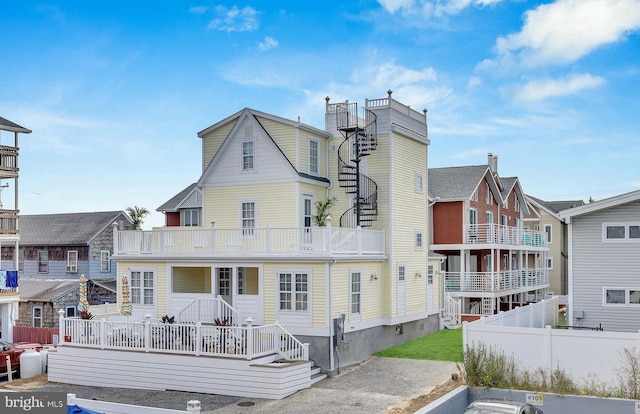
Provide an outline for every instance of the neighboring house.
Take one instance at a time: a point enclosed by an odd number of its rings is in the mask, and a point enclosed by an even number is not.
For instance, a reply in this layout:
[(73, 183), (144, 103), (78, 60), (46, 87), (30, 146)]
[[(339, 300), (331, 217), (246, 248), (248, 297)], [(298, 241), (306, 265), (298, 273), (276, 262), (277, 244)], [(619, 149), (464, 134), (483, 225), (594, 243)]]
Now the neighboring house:
[(581, 200), (545, 201), (540, 199), (526, 194), (529, 212), (524, 219), (524, 228), (543, 232), (549, 251), (546, 261), (546, 265), (549, 276), (549, 294), (564, 295), (568, 294), (567, 243), (567, 230), (566, 225), (560, 218), (558, 213), (563, 210), (579, 206), (585, 203)]
[(545, 266), (548, 249), (542, 233), (523, 229), (523, 216), (528, 213), (526, 199), (517, 177), (498, 177), (497, 156), (489, 153), (487, 165), (429, 168), (429, 187), (432, 228), (430, 251), (446, 256), (443, 262), (445, 299), (444, 311), (446, 319), (459, 321), (458, 312), (471, 318), (492, 314), (544, 298), (549, 287), (547, 270)]
[[(117, 274), (112, 258), (113, 248), (113, 224), (116, 223), (120, 229), (131, 228), (131, 218), (123, 211), (29, 215), (21, 215), (20, 220), (20, 234), (18, 268), (20, 277), (50, 279), (63, 279), (67, 278), (76, 280), (84, 273), (88, 280), (115, 279)], [(15, 261), (14, 246), (2, 246), (2, 269), (10, 269)]]
[[(80, 286), (79, 279), (54, 279), (26, 278), (22, 277), (20, 281), (20, 294), (19, 317), (15, 324), (17, 326), (46, 327), (58, 327), (59, 316), (58, 311), (63, 310), (66, 317), (77, 316), (77, 308), (79, 300), (79, 290)], [(87, 282), (87, 298), (89, 305), (94, 305), (116, 302), (116, 279), (95, 281), (90, 279)]]
[[(17, 208), (19, 194), (18, 190), (19, 172), (18, 162), (19, 142), (19, 133), (28, 134), (33, 132), (0, 116), (0, 246), (9, 245), (16, 250), (20, 239), (21, 222), (18, 226), (19, 212)], [(13, 330), (14, 322), (17, 318), (17, 312), (19, 297), (19, 278), (10, 277), (11, 281), (16, 283), (6, 283), (6, 278), (2, 280), (0, 287), (0, 337), (9, 341), (13, 341)], [(18, 267), (17, 257), (13, 262), (4, 264), (3, 270), (17, 271)], [(2, 202), (1, 197), (3, 192), (13, 191), (13, 196)], [(5, 272), (2, 276), (7, 277)]]
[(567, 223), (568, 232), (569, 291), (567, 325), (595, 328), (600, 327), (607, 331), (618, 331), (637, 332), (640, 325), (640, 279), (637, 272), (640, 267), (640, 190), (631, 192), (565, 210), (559, 211), (559, 217)]
[[(439, 306), (434, 267), (428, 266), (427, 173), (427, 136), (426, 111), (420, 113), (392, 99), (390, 91), (388, 97), (366, 101), (363, 113), (358, 113), (357, 103), (326, 103), (325, 130), (259, 111), (246, 108), (201, 131), (203, 172), (198, 180), (157, 209), (166, 214), (166, 226), (148, 231), (117, 231), (115, 257), (119, 273), (129, 278), (134, 315), (175, 316), (177, 321), (212, 322), (222, 307), (235, 324), (244, 324), (249, 316), (255, 326), (277, 322), (300, 340), (310, 344), (311, 358), (327, 372), (363, 359), (377, 351), (439, 329)], [(328, 215), (320, 214), (317, 206), (335, 198)], [(215, 310), (204, 315), (202, 308)]]

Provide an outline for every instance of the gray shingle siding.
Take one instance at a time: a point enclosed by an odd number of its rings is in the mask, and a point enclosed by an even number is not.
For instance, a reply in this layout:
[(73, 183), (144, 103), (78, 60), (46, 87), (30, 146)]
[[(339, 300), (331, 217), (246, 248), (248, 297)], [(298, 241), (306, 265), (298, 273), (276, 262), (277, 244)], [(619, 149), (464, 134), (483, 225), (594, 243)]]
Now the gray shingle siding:
[[(639, 201), (572, 218), (573, 236), (571, 256), (572, 272), (573, 312), (584, 311), (583, 326), (601, 326), (608, 331), (622, 331), (637, 332), (640, 328), (640, 305), (603, 305), (603, 288), (635, 288), (640, 290), (640, 241), (603, 241), (603, 223), (640, 223), (640, 201)], [(573, 319), (569, 324), (577, 325), (578, 320)]]

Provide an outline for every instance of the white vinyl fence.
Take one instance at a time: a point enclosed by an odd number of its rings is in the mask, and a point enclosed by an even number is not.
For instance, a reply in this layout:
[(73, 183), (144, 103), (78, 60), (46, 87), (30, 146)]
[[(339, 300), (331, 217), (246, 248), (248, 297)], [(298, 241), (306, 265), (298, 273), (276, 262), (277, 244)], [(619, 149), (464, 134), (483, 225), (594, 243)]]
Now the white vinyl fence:
[(67, 394), (67, 406), (77, 406), (85, 409), (108, 414), (201, 414), (201, 403), (197, 400), (192, 400), (188, 401), (186, 411), (182, 410), (175, 410), (125, 404), (110, 402), (77, 398), (75, 394)]
[(563, 370), (576, 384), (589, 383), (605, 384), (611, 386), (619, 385), (618, 375), (628, 369), (624, 356), (624, 348), (638, 352), (640, 348), (640, 332), (614, 332), (556, 329), (558, 308), (558, 296), (541, 302), (498, 314), (469, 323), (463, 323), (463, 342), (465, 349), (476, 347), (483, 343), (485, 349), (503, 353), (507, 356), (513, 356), (518, 369), (533, 372), (541, 368), (549, 374), (557, 369)]

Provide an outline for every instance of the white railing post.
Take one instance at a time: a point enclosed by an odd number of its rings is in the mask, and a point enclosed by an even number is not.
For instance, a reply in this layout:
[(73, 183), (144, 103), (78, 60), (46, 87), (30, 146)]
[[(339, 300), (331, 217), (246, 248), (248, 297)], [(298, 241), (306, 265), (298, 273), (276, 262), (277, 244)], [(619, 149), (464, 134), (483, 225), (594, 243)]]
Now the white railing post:
[(326, 241), (325, 242), (325, 247), (327, 254), (332, 254), (332, 227), (331, 223), (330, 216), (328, 216), (326, 221), (325, 234)]
[(198, 356), (201, 354), (202, 348), (202, 340), (201, 323), (202, 322), (198, 321), (195, 326), (196, 331), (195, 336), (196, 341), (195, 348), (195, 355)]
[(103, 318), (100, 321), (100, 327), (99, 332), (100, 332), (99, 336), (100, 346), (101, 349), (105, 349), (106, 345), (106, 329), (105, 325), (107, 319)]
[[(164, 238), (165, 238), (164, 228), (161, 227), (159, 233), (159, 245), (160, 243), (159, 250), (160, 252), (164, 252), (165, 244)], [(144, 236), (144, 233), (143, 234)]]
[(357, 253), (358, 255), (362, 255), (362, 230), (361, 226), (358, 226), (356, 231), (357, 233)]
[(118, 244), (118, 223), (114, 221), (111, 225), (113, 230), (112, 232), (113, 236), (113, 255), (117, 255), (119, 253)]
[(63, 343), (64, 345), (65, 337), (64, 314), (64, 310), (60, 309), (59, 309), (58, 313), (59, 317), (59, 333), (58, 346), (61, 346)]
[(271, 229), (270, 225), (267, 225), (266, 228), (266, 233), (265, 238), (266, 238), (265, 242), (266, 246), (266, 253), (269, 254), (271, 253), (272, 247), (272, 236)]
[(186, 412), (189, 414), (200, 414), (201, 412), (201, 404), (199, 400), (189, 400), (187, 403), (187, 407)]
[(253, 320), (250, 316), (246, 320), (246, 331), (247, 335), (246, 339), (247, 343), (246, 350), (246, 356), (247, 360), (251, 360), (253, 356), (254, 351), (253, 346), (253, 328), (252, 326)]
[(214, 228), (215, 224), (215, 221), (211, 221), (211, 252), (215, 252), (216, 236), (216, 229)]
[(150, 350), (151, 336), (150, 332), (151, 322), (151, 316), (148, 312), (144, 317), (144, 346), (145, 352), (149, 352)]

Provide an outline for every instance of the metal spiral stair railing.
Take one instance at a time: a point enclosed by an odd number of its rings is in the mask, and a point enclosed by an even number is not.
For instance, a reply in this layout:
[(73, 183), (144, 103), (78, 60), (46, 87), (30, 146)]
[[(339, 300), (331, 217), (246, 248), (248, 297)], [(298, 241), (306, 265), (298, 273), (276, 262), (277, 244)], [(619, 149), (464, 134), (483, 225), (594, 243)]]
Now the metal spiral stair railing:
[(360, 172), (360, 162), (363, 157), (370, 155), (377, 146), (377, 125), (376, 114), (364, 108), (364, 127), (359, 126), (359, 120), (357, 114), (357, 103), (345, 103), (337, 106), (336, 114), (337, 120), (337, 128), (345, 138), (338, 150), (338, 177), (339, 185), (345, 189), (347, 194), (354, 194), (353, 206), (343, 213), (340, 219), (340, 227), (370, 227), (377, 218), (378, 213), (377, 194), (377, 184), (369, 177)]

